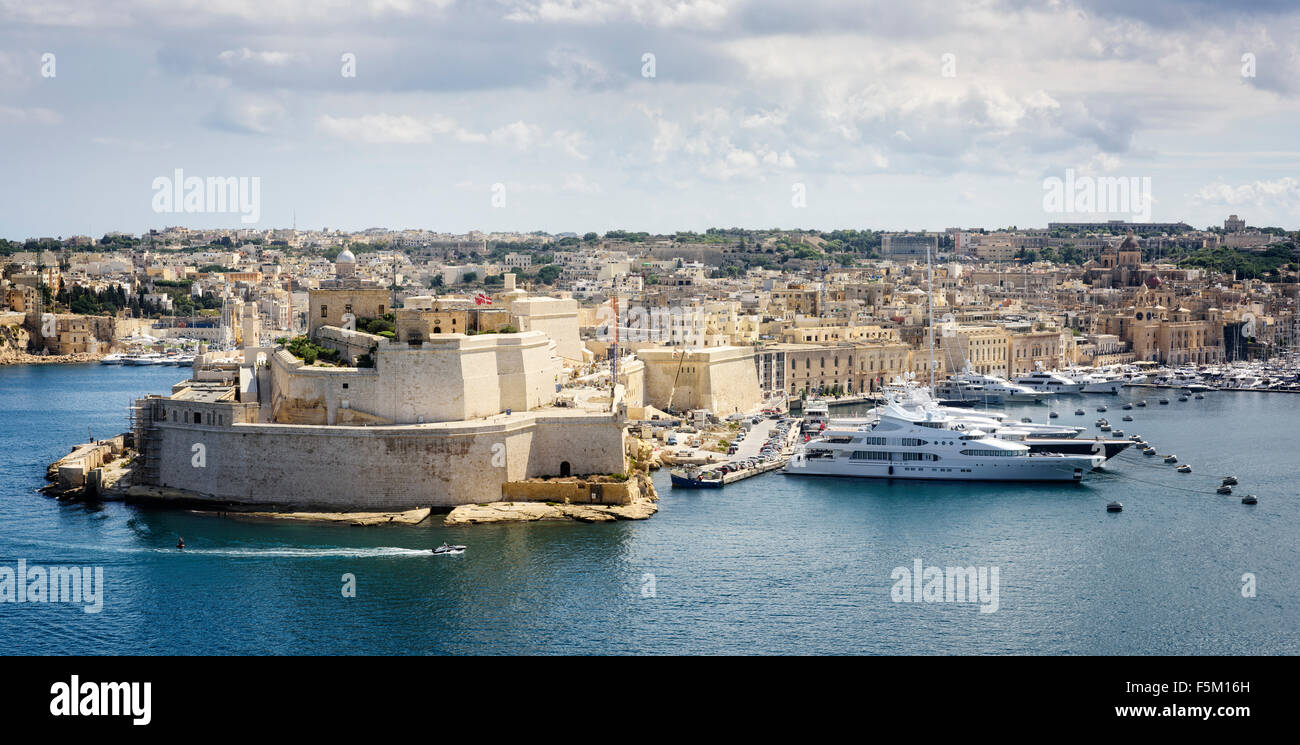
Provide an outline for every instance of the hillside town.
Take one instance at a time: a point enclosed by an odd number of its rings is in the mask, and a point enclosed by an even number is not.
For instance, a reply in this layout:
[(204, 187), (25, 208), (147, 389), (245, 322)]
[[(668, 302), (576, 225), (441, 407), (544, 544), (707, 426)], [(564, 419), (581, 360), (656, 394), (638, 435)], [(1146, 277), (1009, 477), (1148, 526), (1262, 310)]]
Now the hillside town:
[[(1276, 229), (1255, 229), (1233, 214), (1220, 226), (1201, 231), (1182, 223), (1050, 223), (1047, 228), (929, 232), (711, 230), (705, 233), (447, 234), (410, 230), (199, 230), (176, 227), (146, 233), (1, 241), (0, 361), (90, 360), (110, 355), (169, 355), (267, 345), (278, 339), (312, 338), (321, 326), (342, 323), (345, 312), (360, 320), (357, 329), (403, 340), (403, 311), (421, 310), (426, 333), (475, 333), (553, 323), (573, 333), (556, 341), (558, 355), (575, 375), (593, 372), (613, 348), (646, 366), (646, 402), (666, 410), (729, 407), (745, 410), (768, 398), (872, 393), (901, 373), (929, 374), (928, 335), (933, 327), (937, 376), (963, 370), (1011, 378), (1041, 369), (1148, 363), (1170, 367), (1267, 358), (1296, 348), (1299, 334), (1296, 234)], [(709, 393), (707, 368), (742, 360), (753, 367), (755, 385)], [(312, 304), (312, 293), (345, 291), (348, 301)], [(243, 339), (245, 319), (255, 319), (260, 339)], [(740, 391), (757, 400), (710, 401)], [(535, 320), (559, 308), (564, 322)], [(534, 298), (509, 312), (515, 295)], [(690, 353), (692, 365), (680, 369), (680, 353)]]

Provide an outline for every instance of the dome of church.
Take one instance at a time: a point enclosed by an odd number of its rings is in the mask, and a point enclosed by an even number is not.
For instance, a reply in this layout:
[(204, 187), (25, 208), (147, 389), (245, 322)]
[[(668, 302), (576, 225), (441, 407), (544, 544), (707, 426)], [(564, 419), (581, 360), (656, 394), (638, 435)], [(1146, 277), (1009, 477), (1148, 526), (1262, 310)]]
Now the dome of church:
[(346, 263), (355, 264), (356, 260), (355, 256), (349, 249), (345, 248), (340, 252), (336, 258), (336, 263)]

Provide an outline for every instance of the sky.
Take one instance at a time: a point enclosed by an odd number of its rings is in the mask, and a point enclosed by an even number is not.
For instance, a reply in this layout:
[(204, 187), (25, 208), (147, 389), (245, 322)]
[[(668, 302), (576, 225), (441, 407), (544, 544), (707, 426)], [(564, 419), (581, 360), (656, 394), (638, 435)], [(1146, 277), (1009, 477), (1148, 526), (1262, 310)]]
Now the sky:
[[(1048, 222), (1135, 218), (1137, 206), (1099, 201), (1071, 213), (1044, 198), (1053, 179), (1122, 178), (1150, 197), (1139, 219), (1217, 226), (1232, 212), (1259, 226), (1300, 227), (1300, 3), (1265, 0), (1221, 3), (1206, 0), (905, 2), (720, 0), (0, 0), (0, 238), (65, 237), (171, 226), (585, 232), (619, 229), (668, 233), (713, 227), (918, 230), (1046, 226)], [(184, 177), (257, 179), (257, 212), (159, 203), (179, 168)]]

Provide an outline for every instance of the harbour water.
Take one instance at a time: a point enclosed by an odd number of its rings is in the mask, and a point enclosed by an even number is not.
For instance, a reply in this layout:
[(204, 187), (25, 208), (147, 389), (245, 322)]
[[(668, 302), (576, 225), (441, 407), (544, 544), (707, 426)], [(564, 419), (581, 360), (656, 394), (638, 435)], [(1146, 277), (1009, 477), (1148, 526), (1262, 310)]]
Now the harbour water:
[[(0, 650), (7, 654), (662, 654), (683, 653), (1094, 654), (1294, 654), (1300, 651), (1300, 459), (1296, 440), (1300, 395), (1210, 392), (1205, 399), (1157, 405), (1164, 392), (1136, 388), (1119, 395), (1063, 396), (1054, 422), (1091, 426), (1100, 415), (1193, 466), (1187, 475), (1131, 448), (1079, 485), (915, 483), (763, 475), (720, 490), (671, 490), (667, 470), (656, 473), (662, 509), (648, 521), (592, 525), (561, 523), (443, 528), (436, 519), (420, 526), (370, 528), (243, 521), (132, 506), (63, 504), (38, 494), (46, 465), (75, 443), (124, 430), (128, 401), (145, 393), (166, 393), (187, 371), (174, 368), (74, 365), (0, 367), (0, 565), (104, 567), (104, 610), (91, 614), (72, 604), (0, 603)], [(1000, 581), (997, 612), (981, 613), (976, 603), (904, 603), (891, 600), (892, 572), (919, 559), (927, 566), (997, 567)], [(1007, 412), (1046, 423), (1049, 406), (1007, 406)], [(469, 545), (464, 555), (433, 556), (426, 550), (444, 541)], [(1233, 497), (1212, 494), (1225, 473), (1241, 479)], [(1256, 577), (1257, 597), (1242, 597), (1243, 574)], [(1151, 405), (1123, 413), (1120, 404), (1145, 397)], [(355, 598), (341, 593), (346, 574), (355, 576)], [(1119, 499), (1123, 513), (1106, 513), (1105, 503)], [(1255, 507), (1239, 503), (1246, 492), (1260, 496)], [(844, 407), (831, 414), (849, 416), (865, 407)]]

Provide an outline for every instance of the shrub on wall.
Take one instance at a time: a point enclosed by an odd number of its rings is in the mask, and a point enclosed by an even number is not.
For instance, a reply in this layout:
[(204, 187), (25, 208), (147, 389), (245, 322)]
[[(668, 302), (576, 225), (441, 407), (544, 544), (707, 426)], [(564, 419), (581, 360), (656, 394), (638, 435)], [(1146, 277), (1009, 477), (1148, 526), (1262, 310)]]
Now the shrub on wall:
[(340, 352), (335, 349), (320, 346), (314, 343), (305, 335), (300, 335), (285, 341), (285, 347), (289, 352), (309, 365), (315, 364), (318, 360), (331, 363), (337, 363), (340, 357)]

